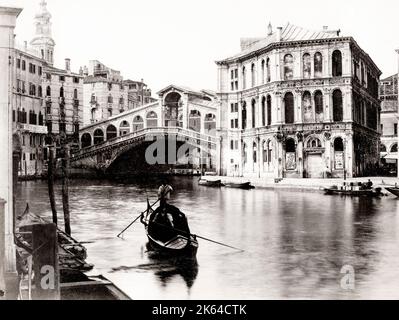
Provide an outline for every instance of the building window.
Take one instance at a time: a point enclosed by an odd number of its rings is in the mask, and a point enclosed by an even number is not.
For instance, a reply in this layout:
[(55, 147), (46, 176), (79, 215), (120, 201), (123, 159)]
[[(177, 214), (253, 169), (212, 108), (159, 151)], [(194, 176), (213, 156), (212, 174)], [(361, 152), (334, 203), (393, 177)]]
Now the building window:
[(231, 70), (231, 91), (237, 91), (238, 89), (238, 69), (235, 69)]
[(108, 103), (112, 104), (113, 103), (113, 99), (112, 95), (109, 95), (108, 98)]
[(340, 138), (336, 138), (334, 142), (334, 151), (337, 152), (343, 152), (344, 150), (344, 146), (343, 139), (339, 137)]
[(199, 132), (201, 131), (201, 113), (197, 110), (192, 110), (189, 115), (189, 129), (194, 131)]
[(251, 67), (251, 85), (252, 87), (256, 86), (256, 69), (255, 64), (252, 64)]
[(313, 138), (309, 140), (307, 144), (307, 148), (321, 148), (322, 146), (321, 141), (317, 138)]
[(59, 76), (59, 80), (62, 82), (65, 82), (65, 76)]
[(398, 135), (398, 125), (396, 122), (394, 125), (394, 134), (395, 136)]
[(92, 143), (92, 139), (90, 134), (88, 133), (86, 133), (82, 135), (81, 142), (81, 147), (84, 148), (90, 147)]
[(41, 76), (42, 76), (42, 68), (40, 65), (38, 68), (38, 75)]
[(246, 164), (248, 159), (247, 150), (247, 146), (245, 143), (243, 146), (243, 161), (244, 165)]
[(47, 97), (51, 97), (51, 87), (49, 86), (47, 86), (46, 91), (46, 95)]
[(153, 111), (149, 113), (148, 113), (146, 118), (147, 122), (147, 128), (156, 128), (158, 125), (158, 118), (157, 114)]
[(60, 97), (63, 98), (64, 98), (64, 89), (62, 86), (60, 89)]
[(270, 141), (266, 142), (266, 140), (263, 144), (263, 162), (268, 164), (269, 166), (272, 162), (272, 142)]
[(43, 97), (42, 86), (38, 86), (38, 95), (41, 99)]
[(25, 71), (26, 69), (26, 64), (25, 60), (22, 60), (22, 70)]
[(144, 129), (144, 121), (142, 117), (140, 116), (136, 116), (133, 121), (133, 131), (136, 132)]
[(16, 59), (16, 65), (19, 70), (21, 67), (21, 59)]
[(268, 84), (271, 80), (270, 64), (270, 58), (267, 58), (266, 63), (266, 81)]
[(335, 122), (339, 122), (343, 121), (343, 101), (342, 94), (340, 90), (335, 90), (333, 93), (333, 121)]
[(264, 84), (265, 82), (265, 60), (262, 60), (261, 65), (261, 79), (262, 77), (261, 83)]
[(387, 149), (385, 145), (383, 144), (381, 144), (380, 148), (380, 152), (385, 153), (387, 152)]
[(242, 69), (242, 84), (244, 91), (246, 88), (246, 69), (244, 66)]
[(66, 131), (66, 124), (64, 123), (59, 123), (59, 129), (60, 133), (65, 133)]
[(51, 80), (52, 78), (52, 77), (50, 73), (46, 73), (46, 78), (47, 80)]
[(73, 95), (75, 100), (78, 100), (78, 90), (76, 89), (74, 89), (74, 95)]
[(319, 52), (317, 52), (314, 57), (314, 76), (317, 77), (322, 77), (323, 69), (323, 61), (322, 54)]
[(284, 78), (285, 80), (289, 80), (293, 79), (293, 66), (294, 60), (293, 62), (293, 57), (291, 54), (287, 54), (284, 58)]
[(251, 106), (252, 122), (252, 128), (255, 128), (256, 126), (256, 100), (254, 99), (253, 98)]
[(253, 163), (256, 164), (257, 162), (257, 144), (255, 143), (253, 143)]
[(77, 77), (73, 77), (73, 83), (78, 84), (79, 82), (79, 78)]
[(398, 151), (398, 144), (394, 144), (391, 148), (391, 153), (397, 153)]
[(310, 92), (306, 91), (305, 91), (302, 97), (302, 105), (303, 115), (303, 119), (305, 123), (310, 123), (314, 121), (313, 109), (312, 105), (312, 101)]
[(113, 139), (117, 137), (117, 129), (114, 125), (110, 125), (107, 127), (106, 134), (106, 139), (107, 141)]
[(292, 93), (291, 92), (287, 92), (284, 98), (285, 122), (287, 124), (293, 124), (295, 120), (294, 113), (294, 97)]
[(311, 58), (310, 54), (307, 53), (303, 55), (303, 78), (308, 79), (311, 77)]
[(315, 106), (316, 122), (323, 122), (324, 118), (324, 108), (323, 95), (321, 91), (316, 91), (314, 95)]
[(342, 54), (339, 50), (335, 50), (332, 55), (332, 73), (333, 77), (338, 77), (342, 76)]
[(266, 126), (266, 99), (264, 96), (262, 99), (262, 125), (263, 127)]
[(247, 126), (247, 117), (246, 102), (243, 102), (242, 111), (242, 130), (245, 130)]
[(267, 124), (269, 127), (272, 123), (272, 99), (270, 95), (268, 95), (267, 100)]

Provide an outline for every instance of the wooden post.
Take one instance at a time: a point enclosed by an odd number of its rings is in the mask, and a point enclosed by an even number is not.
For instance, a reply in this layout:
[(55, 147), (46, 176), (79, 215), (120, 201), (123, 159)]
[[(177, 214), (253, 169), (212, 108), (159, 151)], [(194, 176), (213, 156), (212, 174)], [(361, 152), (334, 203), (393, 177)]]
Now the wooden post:
[(35, 279), (35, 288), (33, 292), (33, 300), (60, 300), (60, 277), (59, 266), (58, 251), (57, 228), (55, 224), (45, 224), (43, 225), (34, 225), (32, 229), (33, 249), (33, 260)]
[(53, 222), (56, 225), (58, 225), (58, 221), (57, 214), (55, 198), (54, 193), (54, 147), (50, 146), (49, 150), (48, 171), (47, 177), (48, 179), (48, 189), (50, 202), (51, 206)]
[(69, 161), (70, 163), (69, 156), (69, 147), (66, 143), (63, 146), (62, 170), (63, 179), (62, 186), (62, 197), (64, 216), (65, 228), (65, 232), (69, 235), (71, 235), (70, 214), (69, 199)]

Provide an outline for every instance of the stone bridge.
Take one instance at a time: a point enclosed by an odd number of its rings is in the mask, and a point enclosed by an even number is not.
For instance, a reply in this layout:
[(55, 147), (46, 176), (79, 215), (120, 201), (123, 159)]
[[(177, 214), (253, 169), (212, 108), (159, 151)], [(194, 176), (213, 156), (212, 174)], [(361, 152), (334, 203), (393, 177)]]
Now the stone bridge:
[[(202, 168), (214, 171), (216, 163), (215, 155), (217, 142), (216, 133), (216, 117), (218, 105), (214, 96), (206, 92), (198, 92), (175, 86), (170, 86), (159, 93), (160, 98), (158, 102), (146, 105), (136, 109), (130, 110), (100, 122), (95, 123), (80, 130), (80, 150), (72, 154), (71, 163), (72, 168), (94, 169), (105, 173), (115, 164), (114, 172), (120, 170), (121, 162), (126, 162), (124, 166), (133, 169), (141, 164), (154, 165), (163, 165), (170, 168), (180, 164), (197, 168)], [(148, 159), (148, 154), (157, 161)], [(140, 166), (146, 170), (145, 166)]]

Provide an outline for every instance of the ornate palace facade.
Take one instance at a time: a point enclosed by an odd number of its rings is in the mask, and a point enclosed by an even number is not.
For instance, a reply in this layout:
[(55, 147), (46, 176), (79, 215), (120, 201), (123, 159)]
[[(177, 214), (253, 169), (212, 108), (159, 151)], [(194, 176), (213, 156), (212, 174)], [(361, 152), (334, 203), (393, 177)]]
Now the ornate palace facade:
[(266, 38), (242, 39), (241, 44), (242, 53), (217, 62), (218, 68), (218, 93), (221, 104), (218, 120), (218, 128), (220, 139), (219, 150), (220, 154), (219, 167), (221, 175), (272, 178), (307, 178), (350, 177), (364, 176), (372, 173), (379, 162), (380, 144), (380, 102), (378, 96), (378, 85), (381, 72), (367, 53), (360, 48), (353, 38), (340, 36), (340, 31), (331, 31), (326, 28), (317, 32), (309, 31), (290, 24), (273, 32), (270, 24)]

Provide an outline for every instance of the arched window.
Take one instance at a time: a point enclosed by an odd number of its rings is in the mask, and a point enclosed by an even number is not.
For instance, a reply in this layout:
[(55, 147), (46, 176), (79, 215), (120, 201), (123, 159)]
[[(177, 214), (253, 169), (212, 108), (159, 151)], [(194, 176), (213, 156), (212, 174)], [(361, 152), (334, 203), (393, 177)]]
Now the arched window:
[(247, 164), (248, 160), (248, 153), (247, 146), (244, 142), (243, 149), (243, 161), (244, 165)]
[(46, 95), (47, 97), (51, 97), (51, 87), (49, 86), (47, 86), (46, 91)]
[(292, 93), (291, 92), (287, 92), (284, 98), (285, 122), (287, 124), (293, 124), (295, 120), (294, 111), (294, 97)]
[(257, 100), (253, 99), (251, 104), (251, 108), (252, 122), (252, 128), (255, 128), (256, 126), (256, 101)]
[(303, 56), (303, 78), (308, 79), (311, 77), (311, 58), (310, 54), (306, 53)]
[(287, 54), (284, 58), (284, 78), (285, 80), (289, 80), (293, 79), (293, 63), (294, 65), (293, 57), (291, 54)]
[(333, 121), (335, 122), (339, 122), (343, 121), (343, 103), (342, 92), (338, 89), (333, 92)]
[(107, 141), (113, 139), (117, 137), (117, 129), (114, 125), (110, 125), (107, 127), (106, 134), (106, 139)]
[(158, 118), (157, 114), (153, 111), (152, 111), (148, 113), (146, 119), (147, 124), (147, 128), (154, 128), (158, 127)]
[(242, 69), (242, 83), (243, 89), (246, 89), (246, 70), (245, 65)]
[(338, 77), (342, 76), (342, 55), (341, 51), (337, 50), (335, 50), (332, 55), (332, 73), (333, 77)]
[(64, 98), (64, 89), (62, 86), (60, 89), (60, 97), (63, 98)]
[(287, 170), (296, 170), (297, 166), (296, 161), (297, 161), (296, 150), (296, 144), (294, 139), (290, 138), (286, 140), (285, 146), (286, 154), (285, 165)]
[(337, 152), (343, 152), (344, 150), (344, 146), (343, 139), (340, 137), (339, 137), (334, 140), (334, 151)]
[(44, 95), (43, 94), (42, 86), (38, 86), (38, 95), (40, 98)]
[(119, 135), (121, 136), (124, 136), (130, 134), (130, 126), (129, 122), (125, 121), (122, 121), (122, 122), (119, 127), (119, 133), (120, 131)]
[(394, 144), (391, 148), (391, 151), (389, 152), (393, 153), (397, 153), (398, 151), (398, 144)]
[(133, 132), (136, 132), (144, 129), (144, 121), (142, 117), (140, 116), (136, 116), (133, 121)]
[(253, 163), (256, 164), (257, 162), (257, 145), (254, 141), (253, 146)]
[(88, 133), (86, 133), (82, 135), (81, 142), (81, 148), (86, 148), (91, 146), (92, 144), (92, 138), (90, 134)]
[(320, 52), (316, 52), (314, 56), (314, 76), (317, 77), (322, 77), (323, 71), (323, 58), (321, 53)]
[(192, 110), (189, 115), (189, 129), (199, 132), (201, 131), (201, 113), (197, 110)]
[(316, 91), (314, 95), (315, 106), (316, 122), (323, 122), (324, 120), (324, 108), (323, 95), (321, 91)]
[(91, 120), (93, 123), (96, 119), (96, 113), (97, 109), (95, 108), (94, 107), (91, 111)]
[(77, 100), (78, 100), (78, 90), (76, 89), (74, 89), (74, 99)]
[(267, 100), (267, 124), (269, 127), (272, 123), (272, 99), (270, 95), (268, 95)]
[(101, 129), (97, 129), (96, 131), (95, 129), (94, 136), (94, 145), (96, 145), (100, 144), (104, 142), (104, 134), (102, 130)]
[(272, 143), (269, 139), (269, 141), (263, 143), (263, 162), (266, 164), (270, 165), (272, 162)]
[(215, 134), (216, 126), (216, 116), (213, 114), (207, 114), (205, 118), (204, 127), (205, 125), (205, 133), (208, 134)]
[(261, 65), (261, 70), (262, 84), (266, 83), (265, 82), (265, 60), (262, 60)]
[(263, 127), (266, 126), (266, 99), (264, 96), (262, 99), (262, 125)]
[(242, 108), (242, 130), (245, 130), (247, 126), (247, 116), (246, 103), (244, 100)]
[(251, 69), (251, 85), (252, 87), (256, 86), (256, 69), (255, 64), (252, 64)]
[(267, 58), (266, 63), (266, 81), (268, 84), (271, 80), (270, 64), (270, 58)]
[(321, 141), (317, 138), (312, 138), (308, 141), (307, 146), (307, 148), (321, 148), (322, 146)]
[(383, 144), (381, 144), (380, 148), (380, 152), (385, 153), (387, 152), (387, 149), (385, 145)]
[(306, 91), (305, 91), (302, 97), (303, 118), (303, 119), (305, 123), (309, 123), (314, 121), (314, 116), (313, 112), (312, 101), (310, 92)]

